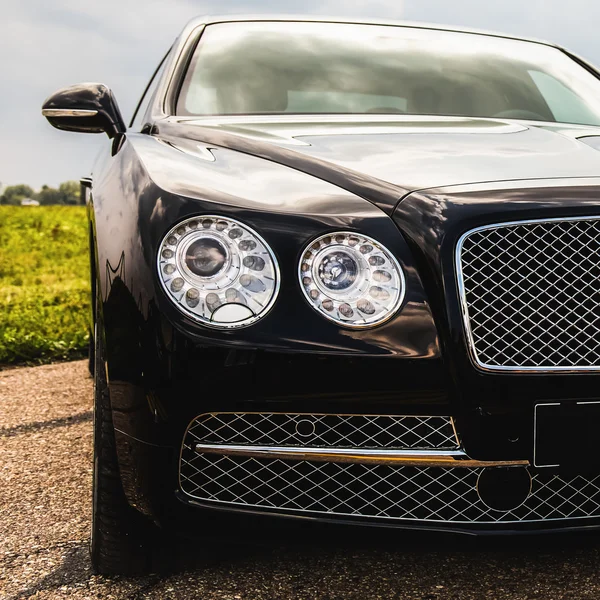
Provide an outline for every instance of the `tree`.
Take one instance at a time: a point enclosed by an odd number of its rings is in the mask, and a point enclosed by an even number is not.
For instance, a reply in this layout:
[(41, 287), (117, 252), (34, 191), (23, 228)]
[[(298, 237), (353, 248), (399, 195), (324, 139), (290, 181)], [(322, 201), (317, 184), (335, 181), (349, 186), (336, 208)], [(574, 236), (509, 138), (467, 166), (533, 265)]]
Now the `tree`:
[(67, 181), (60, 184), (58, 188), (54, 188), (44, 184), (37, 194), (30, 186), (23, 184), (8, 186), (0, 197), (0, 204), (5, 204), (20, 205), (21, 201), (26, 198), (30, 198), (38, 200), (41, 205), (77, 205), (80, 201), (80, 186), (78, 182), (74, 181)]
[(74, 181), (68, 181), (60, 184), (59, 191), (62, 197), (62, 204), (73, 205), (79, 204), (80, 200), (80, 186), (78, 182)]
[(55, 188), (52, 188), (47, 185), (43, 185), (40, 191), (37, 195), (36, 198), (40, 203), (42, 205), (63, 204), (63, 196), (60, 191)]
[(18, 185), (8, 186), (0, 197), (0, 204), (4, 204), (19, 205), (24, 198), (35, 198), (35, 191), (29, 186), (24, 184), (20, 184)]

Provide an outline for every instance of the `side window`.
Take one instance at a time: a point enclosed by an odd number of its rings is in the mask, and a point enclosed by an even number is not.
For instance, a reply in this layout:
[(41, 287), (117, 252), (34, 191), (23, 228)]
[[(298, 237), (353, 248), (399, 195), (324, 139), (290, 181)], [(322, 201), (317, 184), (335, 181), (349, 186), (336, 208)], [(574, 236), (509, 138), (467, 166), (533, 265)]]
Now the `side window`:
[(149, 104), (153, 97), (165, 67), (170, 50), (169, 50), (162, 60), (149, 82), (137, 106), (130, 123), (130, 128), (136, 131), (141, 131), (143, 124), (143, 120), (149, 105)]

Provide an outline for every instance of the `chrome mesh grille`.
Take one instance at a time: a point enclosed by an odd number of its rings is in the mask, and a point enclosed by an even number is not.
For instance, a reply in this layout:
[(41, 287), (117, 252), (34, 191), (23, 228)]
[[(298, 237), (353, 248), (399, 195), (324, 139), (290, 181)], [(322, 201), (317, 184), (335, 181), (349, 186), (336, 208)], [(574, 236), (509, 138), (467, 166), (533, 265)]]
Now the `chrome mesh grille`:
[(423, 448), (436, 449), (457, 448), (457, 443), (451, 418), (439, 416), (405, 416), (261, 413), (207, 413), (195, 418), (188, 430), (190, 441), (214, 444), (231, 444), (365, 448), (393, 448), (412, 449)]
[(600, 217), (510, 223), (479, 228), (465, 234), (459, 242), (457, 250), (457, 269), (466, 328), (472, 352), (479, 366), (497, 370), (589, 370), (600, 369)]
[[(180, 483), (182, 491), (195, 499), (229, 505), (336, 515), (437, 522), (468, 523), (522, 522), (600, 517), (600, 476), (588, 478), (579, 476), (567, 479), (541, 472), (533, 475), (532, 493), (523, 505), (513, 511), (501, 512), (490, 509), (480, 501), (476, 489), (480, 469), (372, 465), (255, 458), (196, 453), (194, 449), (197, 443), (249, 445), (404, 448), (456, 448), (457, 444), (451, 419), (447, 417), (383, 416), (363, 415), (319, 415), (276, 413), (211, 413), (198, 416), (190, 425), (183, 442), (180, 464)], [(314, 435), (298, 436), (297, 424), (314, 423)]]
[(534, 474), (531, 495), (519, 508), (506, 512), (493, 511), (480, 501), (476, 489), (480, 469), (458, 468), (453, 469), (329, 463), (301, 462), (195, 454), (188, 446), (182, 454), (180, 478), (182, 490), (192, 498), (231, 505), (338, 515), (419, 521), (462, 523), (508, 523), (600, 517), (600, 477), (586, 478), (579, 476), (567, 479), (548, 474)]

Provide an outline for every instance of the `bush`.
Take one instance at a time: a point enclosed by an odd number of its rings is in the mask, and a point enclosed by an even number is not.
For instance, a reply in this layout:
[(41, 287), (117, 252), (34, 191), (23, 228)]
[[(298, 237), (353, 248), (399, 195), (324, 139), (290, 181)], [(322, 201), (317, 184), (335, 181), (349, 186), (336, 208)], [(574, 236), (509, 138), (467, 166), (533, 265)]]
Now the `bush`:
[(23, 362), (36, 363), (83, 356), (87, 348), (88, 334), (88, 315), (90, 299), (89, 285), (88, 230), (84, 206), (46, 206), (34, 207), (0, 206), (0, 364)]

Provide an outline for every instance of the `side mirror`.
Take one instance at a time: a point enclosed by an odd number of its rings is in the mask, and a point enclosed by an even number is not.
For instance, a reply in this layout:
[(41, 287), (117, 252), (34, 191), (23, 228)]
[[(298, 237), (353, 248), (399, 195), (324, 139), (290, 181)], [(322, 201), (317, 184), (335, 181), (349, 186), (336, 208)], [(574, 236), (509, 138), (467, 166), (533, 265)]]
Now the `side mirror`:
[(110, 89), (103, 84), (95, 83), (83, 83), (58, 90), (43, 103), (42, 114), (49, 122), (54, 127), (62, 130), (89, 133), (100, 133), (104, 132), (111, 138), (126, 131), (126, 127), (115, 99)]

